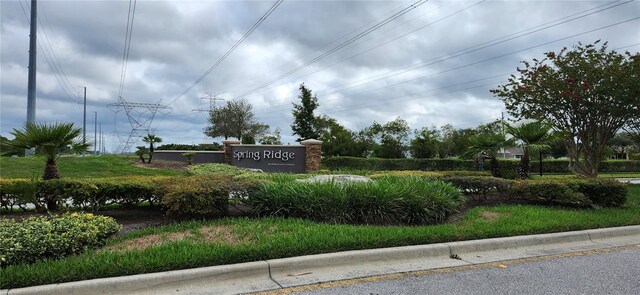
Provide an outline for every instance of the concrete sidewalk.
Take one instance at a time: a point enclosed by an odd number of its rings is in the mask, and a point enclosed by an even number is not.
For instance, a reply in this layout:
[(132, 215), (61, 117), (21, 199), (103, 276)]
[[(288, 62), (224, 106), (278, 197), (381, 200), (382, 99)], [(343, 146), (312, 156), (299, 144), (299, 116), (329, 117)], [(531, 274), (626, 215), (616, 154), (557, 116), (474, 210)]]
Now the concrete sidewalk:
[(403, 272), (441, 268), (581, 251), (640, 244), (640, 226), (623, 227), (534, 235), (401, 247), (353, 251), (296, 257), (184, 270), (73, 282), (6, 290), (0, 290), (0, 295), (15, 294), (235, 294), (271, 290), (288, 287), (324, 282)]

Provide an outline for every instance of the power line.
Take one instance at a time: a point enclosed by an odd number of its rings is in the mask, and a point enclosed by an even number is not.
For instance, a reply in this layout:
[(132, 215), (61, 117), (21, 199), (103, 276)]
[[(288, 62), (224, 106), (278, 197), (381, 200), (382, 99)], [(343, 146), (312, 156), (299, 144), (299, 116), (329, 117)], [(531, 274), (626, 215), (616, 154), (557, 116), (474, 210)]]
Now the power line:
[(123, 54), (121, 72), (121, 76), (119, 88), (118, 97), (122, 97), (127, 69), (131, 43), (133, 26), (134, 22), (137, 0), (129, 0), (129, 6), (128, 15), (125, 33), (125, 42), (123, 50)]
[[(480, 50), (500, 44), (535, 33), (563, 24), (583, 18), (594, 14), (600, 12), (617, 7), (635, 1), (631, 0), (622, 3), (600, 9), (600, 7), (609, 5), (613, 3), (608, 3), (567, 16), (510, 34), (485, 42), (480, 43), (466, 48), (434, 58), (427, 61), (411, 65), (412, 68), (394, 73), (381, 78), (372, 80), (356, 85), (348, 87), (343, 87), (345, 86), (370, 79), (371, 77), (362, 79), (336, 87), (330, 89), (322, 90), (321, 91), (351, 88), (369, 84), (378, 81), (386, 79), (418, 69), (475, 52)], [(325, 95), (336, 93), (338, 91), (334, 91), (329, 93), (322, 93)], [(595, 9), (596, 10), (584, 15), (579, 15)], [(384, 75), (385, 74), (379, 74), (375, 76)]]
[(284, 0), (279, 0), (273, 4), (269, 10), (230, 48), (226, 53), (222, 56), (204, 73), (191, 85), (166, 105), (170, 105), (187, 93), (194, 87), (199, 83), (209, 74), (220, 64), (240, 45), (247, 39), (252, 32), (260, 26), (262, 22), (264, 22), (283, 1)]
[(394, 14), (353, 37), (331, 49), (295, 68), (262, 85), (251, 90), (235, 98), (239, 98), (256, 92), (286, 77), (291, 75), (308, 66), (340, 50), (346, 46), (352, 43), (377, 30), (387, 24), (416, 8), (428, 2), (430, 0), (420, 0), (410, 5), (399, 12)]
[[(397, 103), (399, 100), (397, 99), (403, 98), (410, 97), (438, 90), (442, 90), (466, 85), (471, 84), (478, 82), (497, 78), (506, 76), (514, 72), (506, 72), (504, 73), (496, 74), (489, 76), (463, 82), (448, 85), (430, 89), (410, 94), (408, 94), (392, 97), (386, 98), (384, 99), (393, 103)], [(283, 110), (276, 110), (270, 109), (269, 111), (261, 112), (256, 112), (256, 115), (261, 114), (274, 113)], [(368, 103), (359, 103), (361, 104), (350, 105), (346, 107), (352, 107), (357, 108), (368, 105)], [(469, 87), (464, 89), (470, 89)], [(486, 84), (489, 85), (494, 85), (492, 84)]]
[(374, 91), (415, 81), (456, 70), (501, 58), (510, 55), (546, 45), (561, 41), (594, 32), (611, 27), (630, 22), (636, 20), (640, 19), (640, 17), (633, 18), (605, 26), (583, 32), (558, 39), (540, 44), (522, 49), (499, 55), (489, 58), (468, 64), (452, 68), (432, 74), (417, 77), (413, 79), (407, 80), (397, 83), (388, 85), (378, 88), (368, 90), (359, 92), (367, 92)]
[[(36, 40), (37, 45), (40, 49), (45, 60), (52, 72), (54, 77), (65, 93), (67, 97), (75, 103), (79, 103), (78, 102), (79, 97), (73, 95), (73, 90), (69, 90), (69, 84), (68, 79), (62, 70), (59, 62), (56, 57), (48, 37), (44, 29), (40, 23), (37, 24), (40, 26), (39, 32), (46, 37), (45, 38), (40, 38)], [(19, 3), (27, 21), (30, 22), (30, 18), (27, 14), (21, 0)], [(30, 9), (30, 5), (26, 3), (28, 9)], [(38, 20), (40, 20), (39, 16), (36, 16)], [(47, 48), (47, 41), (49, 45)], [(58, 66), (56, 68), (56, 61)], [(40, 41), (42, 39), (45, 41)]]
[[(560, 18), (513, 33), (488, 41), (484, 42), (450, 53), (419, 63), (408, 66), (412, 68), (406, 70), (394, 71), (379, 74), (348, 83), (339, 86), (316, 91), (316, 93), (321, 93), (324, 95), (328, 95), (340, 92), (336, 89), (347, 89), (365, 85), (393, 77), (421, 68), (475, 52), (479, 50), (500, 44), (538, 32), (566, 23), (592, 15), (596, 13), (617, 7), (635, 1), (631, 0), (626, 2), (618, 3), (614, 2), (608, 3), (591, 8)], [(382, 75), (387, 75), (383, 77), (355, 85), (346, 87), (351, 84), (362, 82)], [(362, 91), (367, 92), (381, 89), (397, 85), (403, 83), (397, 83), (378, 88), (371, 90)], [(421, 78), (430, 77), (450, 71), (450, 69), (445, 71), (421, 77)], [(283, 106), (288, 106), (288, 104), (272, 106), (270, 109), (277, 108)], [(365, 51), (352, 56), (351, 58), (366, 52)], [(332, 91), (325, 94), (324, 91)], [(336, 65), (334, 64), (323, 69)], [(475, 3), (474, 6), (481, 3)], [(464, 9), (472, 7), (470, 6)]]
[[(338, 37), (318, 48), (318, 50), (310, 52), (299, 58), (301, 59), (305, 59), (313, 54), (317, 51), (322, 50), (326, 48), (340, 40), (356, 32), (357, 32), (373, 23), (379, 20), (387, 17), (393, 14), (397, 13), (398, 8), (403, 7), (408, 3), (412, 2), (414, 0), (409, 0), (395, 7), (393, 10), (379, 18), (374, 19)], [(277, 68), (279, 69), (283, 67), (283, 64)], [(416, 18), (414, 18), (409, 21), (412, 21)], [(421, 16), (417, 16), (417, 18)], [(396, 28), (391, 28), (394, 29)]]
[[(41, 13), (46, 21), (47, 22), (43, 22), (40, 18), (40, 13), (38, 16), (38, 23), (41, 27), (47, 43), (48, 43), (55, 63), (67, 88), (72, 94), (74, 88), (73, 86), (74, 84), (70, 82), (67, 75), (61, 65), (58, 57), (50, 41), (49, 35), (53, 35), (53, 30), (49, 20), (46, 13), (46, 9), (41, 11)], [(47, 34), (45, 29), (42, 25), (43, 23), (46, 24), (49, 29), (49, 34)], [(75, 96), (78, 98), (79, 100), (79, 96)]]
[[(378, 48), (398, 40), (411, 34), (428, 27), (467, 10), (482, 3), (488, 0), (483, 0), (474, 3), (438, 19), (434, 21), (428, 23), (410, 31), (392, 39), (386, 41), (375, 46), (350, 56), (332, 64), (301, 76), (300, 76), (293, 80), (294, 81), (309, 76), (337, 65)], [(282, 85), (277, 85), (258, 91), (255, 92), (263, 92), (280, 86)]]
[[(543, 43), (507, 53), (503, 54), (464, 65), (444, 70), (440, 72), (418, 77), (410, 80), (407, 80), (397, 83), (374, 89), (367, 90), (362, 92), (369, 92), (378, 90), (418, 80), (453, 71), (471, 66), (498, 59), (513, 54), (522, 52), (536, 48), (568, 39), (587, 34), (626, 23), (634, 21), (640, 19), (640, 17), (636, 17), (629, 19), (611, 24), (568, 36)], [(272, 108), (268, 111), (262, 112), (263, 113), (269, 113), (279, 111)], [(632, 45), (628, 46), (625, 47), (634, 46)]]

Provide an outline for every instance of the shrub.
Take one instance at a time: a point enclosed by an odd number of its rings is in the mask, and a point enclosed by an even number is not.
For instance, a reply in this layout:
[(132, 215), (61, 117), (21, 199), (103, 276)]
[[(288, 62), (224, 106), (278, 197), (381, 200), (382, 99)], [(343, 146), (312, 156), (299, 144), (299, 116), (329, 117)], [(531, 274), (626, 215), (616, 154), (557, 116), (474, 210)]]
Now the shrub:
[(0, 209), (8, 211), (15, 209), (27, 210), (29, 204), (33, 204), (42, 209), (44, 205), (44, 200), (38, 200), (37, 191), (37, 180), (32, 180), (32, 181), (21, 179), (0, 179)]
[(45, 195), (58, 202), (69, 202), (78, 208), (95, 210), (102, 205), (111, 204), (118, 204), (128, 206), (136, 205), (145, 201), (152, 205), (158, 203), (161, 196), (158, 190), (158, 183), (170, 177), (163, 176), (154, 177), (135, 176), (131, 177), (104, 178), (100, 179), (72, 179), (34, 180), (30, 181), (21, 179), (7, 180), (0, 180), (0, 200), (3, 208), (8, 210), (13, 207), (26, 208), (30, 203), (39, 208), (44, 206)]
[(467, 176), (484, 177), (491, 177), (490, 172), (486, 171), (431, 171), (402, 170), (398, 171), (381, 171), (368, 175), (369, 178), (376, 179), (386, 177), (413, 177), (411, 176), (428, 178), (437, 179), (445, 177), (463, 177)]
[(461, 177), (465, 176), (486, 177), (492, 177), (490, 171), (442, 171), (438, 173), (442, 173), (444, 177)]
[[(331, 170), (367, 170), (378, 171), (401, 170), (444, 171), (475, 171), (477, 168), (473, 160), (459, 159), (417, 159), (415, 158), (403, 159), (359, 158), (355, 157), (331, 157), (323, 160), (323, 166)], [(635, 172), (640, 171), (640, 161), (634, 160), (610, 160), (602, 163), (599, 168), (599, 172)], [(543, 173), (571, 173), (568, 167), (569, 163), (568, 160), (561, 160), (545, 159), (542, 163), (542, 167)], [(510, 159), (499, 159), (502, 172), (510, 178), (515, 178), (519, 161)], [(530, 168), (531, 173), (539, 173), (539, 163), (536, 161), (531, 161)]]
[(104, 244), (105, 239), (117, 232), (121, 227), (113, 218), (81, 213), (73, 213), (50, 217), (33, 217), (20, 222), (9, 219), (0, 219), (0, 265), (2, 266), (33, 262), (45, 259), (53, 259), (80, 253), (87, 249), (96, 248)]
[(232, 177), (229, 175), (221, 175), (209, 176), (201, 175), (172, 180), (171, 182), (166, 184), (162, 201), (163, 206), (167, 207), (167, 214), (176, 216), (193, 215), (201, 216), (212, 215), (227, 215), (228, 211), (228, 201), (230, 190), (228, 185)]
[(594, 205), (604, 207), (617, 207), (621, 206), (626, 202), (627, 198), (628, 186), (621, 182), (610, 179), (600, 179), (598, 180), (583, 180), (577, 181), (578, 191), (582, 193), (590, 199)]
[(367, 176), (372, 179), (378, 179), (388, 177), (416, 177), (436, 179), (437, 178), (444, 177), (445, 174), (440, 172), (424, 171), (407, 170), (403, 171), (392, 171), (378, 172)]
[(180, 177), (170, 177), (164, 176), (148, 177), (132, 176), (130, 177), (119, 177), (98, 179), (93, 181), (98, 188), (96, 199), (100, 200), (105, 200), (109, 202), (127, 206), (132, 206), (140, 204), (142, 202), (146, 202), (152, 205), (159, 204), (163, 194), (160, 190), (160, 183), (182, 178)]
[(355, 183), (321, 182), (275, 182), (264, 185), (254, 194), (249, 198), (249, 203), (255, 214), (261, 216), (271, 216), (298, 217), (327, 222), (339, 223), (392, 224), (424, 224), (442, 221), (452, 213), (457, 211), (464, 201), (462, 194), (451, 185), (443, 182), (426, 180), (419, 177), (384, 177), (375, 181)]
[(243, 202), (266, 180), (262, 179), (239, 177), (235, 179), (233, 175), (225, 174), (216, 174), (214, 175), (201, 175), (175, 179), (166, 182), (162, 185), (163, 189), (163, 195), (162, 204), (167, 210), (167, 214), (175, 216), (207, 217), (214, 216), (227, 216), (229, 203), (231, 199), (235, 205), (239, 202)]
[(552, 180), (528, 180), (515, 182), (510, 193), (515, 197), (531, 202), (537, 203), (554, 204), (581, 207), (588, 207), (593, 204), (591, 200), (578, 190), (578, 186), (576, 182), (554, 179)]
[(57, 200), (55, 202), (66, 202), (66, 200), (71, 200), (72, 205), (84, 208), (90, 207), (95, 209), (99, 204), (95, 204), (100, 200), (96, 200), (98, 188), (95, 184), (88, 180), (78, 179), (50, 179), (52, 180), (38, 181), (38, 194), (44, 196), (49, 196), (49, 199)]
[(419, 159), (415, 158), (403, 159), (362, 158), (352, 157), (331, 157), (323, 160), (323, 165), (331, 170), (368, 170), (377, 171), (400, 170), (413, 170), (436, 171), (467, 170), (475, 170), (475, 163), (471, 160), (449, 159)]
[(517, 197), (524, 197), (525, 200), (532, 201), (542, 201), (547, 203), (585, 207), (593, 206), (600, 207), (614, 207), (623, 205), (626, 202), (628, 189), (626, 184), (614, 180), (604, 179), (593, 180), (579, 179), (546, 179), (544, 180), (529, 180), (517, 181), (512, 188), (511, 194)]
[(440, 179), (449, 183), (461, 190), (461, 192), (477, 201), (481, 200), (485, 201), (492, 197), (504, 200), (510, 197), (511, 187), (515, 181), (500, 178), (483, 176), (446, 176)]

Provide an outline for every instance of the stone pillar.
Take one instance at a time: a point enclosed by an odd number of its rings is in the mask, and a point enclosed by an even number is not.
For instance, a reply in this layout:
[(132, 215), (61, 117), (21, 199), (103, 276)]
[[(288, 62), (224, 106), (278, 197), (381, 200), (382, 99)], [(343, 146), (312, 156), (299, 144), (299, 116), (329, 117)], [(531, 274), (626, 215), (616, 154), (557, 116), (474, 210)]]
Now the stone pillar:
[(240, 141), (236, 140), (225, 140), (224, 142), (223, 140), (224, 159), (224, 163), (227, 164), (231, 165), (232, 156), (232, 152), (231, 145), (237, 145), (241, 143)]
[(301, 141), (300, 144), (305, 146), (305, 161), (306, 159), (305, 169), (307, 173), (316, 171), (320, 169), (321, 155), (321, 151), (322, 141), (314, 139), (306, 139), (308, 140)]

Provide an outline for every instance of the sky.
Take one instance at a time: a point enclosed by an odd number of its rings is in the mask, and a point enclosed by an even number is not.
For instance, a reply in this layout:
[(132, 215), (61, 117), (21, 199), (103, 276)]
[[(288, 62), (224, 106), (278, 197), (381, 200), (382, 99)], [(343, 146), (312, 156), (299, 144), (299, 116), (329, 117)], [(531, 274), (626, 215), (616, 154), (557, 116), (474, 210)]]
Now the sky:
[[(280, 129), (284, 143), (294, 143), (292, 104), (299, 102), (299, 84), (304, 83), (316, 96), (320, 105), (315, 114), (331, 116), (347, 128), (357, 131), (376, 122), (383, 124), (399, 117), (406, 120), (412, 129), (450, 124), (455, 128), (468, 128), (499, 119), (505, 110), (504, 104), (488, 91), (504, 83), (522, 61), (543, 57), (544, 53), (598, 40), (607, 41), (610, 50), (640, 52), (640, 1), (404, 1), (284, 1), (278, 5), (273, 1), (39, 1), (38, 6), (38, 31), (36, 105), (36, 122), (72, 122), (81, 127), (83, 123), (83, 90), (86, 86), (87, 108), (87, 134), (93, 139), (95, 116), (101, 127), (107, 152), (120, 152), (132, 129), (125, 109), (110, 105), (120, 101), (167, 106), (156, 112), (149, 129), (166, 143), (198, 144), (222, 141), (202, 134), (208, 123), (206, 111), (211, 105), (213, 94), (217, 107), (229, 100), (245, 98), (251, 104), (258, 121)], [(0, 8), (0, 135), (12, 138), (10, 132), (26, 122), (30, 1), (1, 0)], [(146, 122), (152, 112), (144, 108), (134, 108), (128, 113), (138, 122)], [(132, 27), (127, 59), (124, 53), (128, 20)], [(256, 28), (259, 20), (275, 7)], [(252, 27), (253, 31), (237, 45)]]

